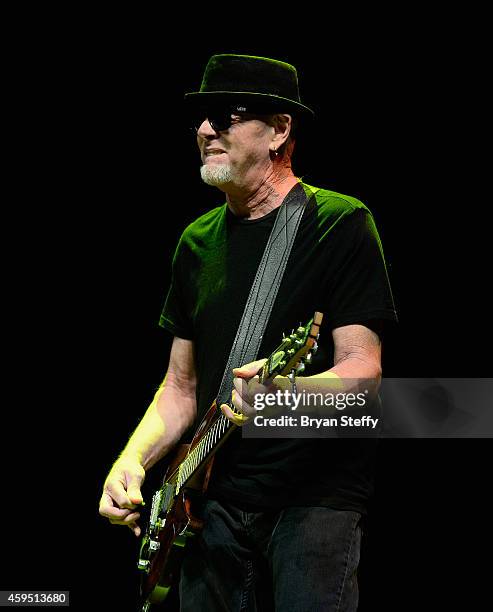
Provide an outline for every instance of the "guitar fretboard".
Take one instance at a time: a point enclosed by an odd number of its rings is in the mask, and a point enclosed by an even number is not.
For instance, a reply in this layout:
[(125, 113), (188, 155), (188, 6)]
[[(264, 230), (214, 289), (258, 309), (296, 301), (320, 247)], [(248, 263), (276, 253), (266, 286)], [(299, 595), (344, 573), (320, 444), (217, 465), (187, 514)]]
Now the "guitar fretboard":
[(216, 447), (226, 431), (228, 431), (233, 424), (221, 413), (210, 427), (184, 461), (180, 465), (176, 484), (175, 495), (177, 495), (183, 486), (211, 452)]

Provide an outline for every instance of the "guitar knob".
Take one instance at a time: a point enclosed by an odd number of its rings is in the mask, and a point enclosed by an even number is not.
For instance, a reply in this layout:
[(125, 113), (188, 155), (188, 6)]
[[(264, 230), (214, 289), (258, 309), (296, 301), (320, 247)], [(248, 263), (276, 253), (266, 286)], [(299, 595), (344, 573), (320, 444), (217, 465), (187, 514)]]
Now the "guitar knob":
[(145, 560), (139, 559), (137, 566), (140, 571), (145, 571), (143, 572), (149, 573), (150, 569), (150, 562), (147, 560)]
[(160, 547), (160, 542), (159, 542), (155, 540), (150, 540), (149, 545), (149, 550), (153, 552), (156, 552)]

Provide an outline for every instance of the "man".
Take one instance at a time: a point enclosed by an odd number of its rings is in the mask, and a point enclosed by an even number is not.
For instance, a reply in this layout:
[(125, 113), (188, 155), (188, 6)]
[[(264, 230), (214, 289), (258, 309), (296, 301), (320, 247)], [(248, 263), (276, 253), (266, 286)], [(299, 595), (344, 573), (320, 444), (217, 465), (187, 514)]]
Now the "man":
[[(167, 374), (147, 412), (106, 479), (99, 513), (140, 534), (138, 506), (142, 500), (140, 488), (147, 470), (172, 449), (181, 437), (196, 425), (215, 398), (251, 286), (277, 213), (287, 195), (300, 188), (306, 192), (307, 204), (258, 354), (265, 358), (277, 346), (283, 332), (308, 319), (316, 309), (324, 313), (319, 349), (307, 374), (331, 380), (380, 379), (381, 330), (395, 314), (378, 235), (368, 209), (354, 198), (306, 185), (294, 176), (291, 165), (297, 130), (301, 133), (313, 114), (299, 99), (296, 69), (285, 63), (265, 58), (235, 55), (216, 55), (208, 62), (200, 91), (185, 96), (191, 115), (196, 117), (202, 179), (225, 193), (227, 203), (204, 214), (187, 228), (181, 238), (174, 257), (172, 282), (159, 323), (174, 335)], [(358, 602), (357, 571), (361, 534), (360, 523), (372, 486), (373, 439), (243, 439), (240, 427), (217, 454), (204, 509), (205, 527), (201, 535), (189, 541), (182, 571), (180, 594), (182, 610), (355, 610)], [(232, 401), (236, 411), (224, 403), (220, 409), (235, 424), (242, 425), (253, 415), (249, 390), (239, 384), (257, 375), (261, 360), (236, 369)]]

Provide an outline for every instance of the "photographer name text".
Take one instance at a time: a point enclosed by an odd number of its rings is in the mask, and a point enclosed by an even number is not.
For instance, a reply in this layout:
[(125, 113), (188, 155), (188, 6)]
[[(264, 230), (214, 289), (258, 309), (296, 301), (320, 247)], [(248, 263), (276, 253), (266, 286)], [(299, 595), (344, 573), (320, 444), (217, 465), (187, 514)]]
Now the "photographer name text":
[(370, 427), (375, 430), (379, 420), (378, 418), (373, 418), (367, 415), (359, 418), (344, 415), (339, 418), (321, 418), (309, 417), (305, 415), (298, 417), (284, 415), (276, 418), (269, 418), (258, 415), (254, 417), (254, 423), (256, 426), (269, 427), (307, 427), (319, 429), (325, 427)]

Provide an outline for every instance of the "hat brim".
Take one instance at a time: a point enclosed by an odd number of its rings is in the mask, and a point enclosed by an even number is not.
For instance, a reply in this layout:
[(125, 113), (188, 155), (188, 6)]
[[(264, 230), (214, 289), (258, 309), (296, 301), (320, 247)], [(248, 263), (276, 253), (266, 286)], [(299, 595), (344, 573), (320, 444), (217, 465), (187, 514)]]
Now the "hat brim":
[(227, 104), (244, 103), (247, 110), (246, 112), (252, 112), (260, 114), (264, 112), (294, 113), (298, 119), (314, 119), (314, 111), (305, 105), (289, 99), (274, 95), (248, 92), (214, 91), (212, 92), (193, 92), (185, 94), (185, 102), (187, 110), (206, 109), (221, 104)]

